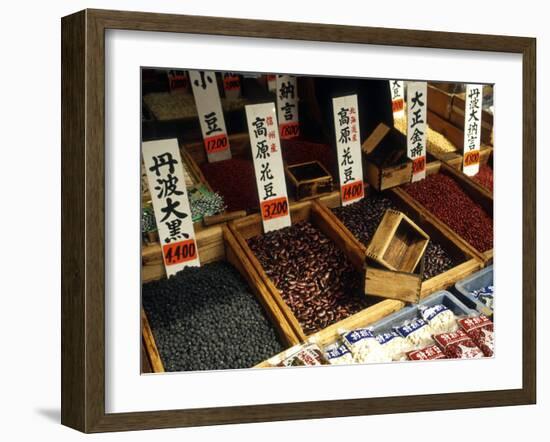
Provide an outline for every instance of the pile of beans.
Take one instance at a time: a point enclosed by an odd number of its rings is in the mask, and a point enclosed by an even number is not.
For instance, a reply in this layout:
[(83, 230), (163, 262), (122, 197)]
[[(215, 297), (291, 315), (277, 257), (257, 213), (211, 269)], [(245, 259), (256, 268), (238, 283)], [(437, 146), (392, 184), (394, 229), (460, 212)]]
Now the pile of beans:
[(484, 187), (493, 193), (493, 169), (487, 164), (481, 165), (478, 173), (474, 176), (472, 178)]
[(321, 232), (309, 222), (301, 222), (292, 226), (249, 239), (248, 244), (260, 262), (265, 271), (280, 292), (282, 297), (297, 318), (306, 335), (315, 332), (351, 315), (376, 302), (374, 298), (367, 298), (361, 290), (361, 275), (355, 271), (343, 253)]
[[(399, 210), (392, 202), (391, 200), (378, 194), (374, 194), (367, 197), (356, 203), (346, 206), (333, 209), (333, 212), (359, 241), (366, 246), (369, 244), (386, 210), (391, 209)], [(423, 281), (442, 273), (450, 269), (458, 264), (446, 251), (439, 243), (432, 240), (428, 244), (425, 254)]]
[(469, 197), (454, 179), (446, 175), (439, 173), (427, 177), (423, 180), (405, 186), (404, 190), (433, 214), (446, 224), (460, 236), (479, 251), (484, 252), (493, 248), (493, 221), (483, 208)]
[(281, 140), (282, 154), (284, 161), (289, 165), (297, 164), (312, 161), (318, 161), (330, 172), (333, 177), (336, 177), (337, 173), (335, 151), (328, 145), (315, 143), (294, 139), (292, 140)]
[(222, 195), (228, 211), (236, 211), (257, 208), (259, 205), (253, 162), (249, 160), (238, 158), (234, 158), (226, 160), (209, 163), (203, 163), (200, 167), (206, 179), (214, 191)]
[(238, 272), (226, 262), (220, 261), (199, 267), (187, 267), (170, 278), (145, 284), (142, 288), (142, 304), (151, 326), (158, 349), (166, 371), (186, 371), (248, 368), (284, 350), (273, 327), (265, 315), (260, 305)]

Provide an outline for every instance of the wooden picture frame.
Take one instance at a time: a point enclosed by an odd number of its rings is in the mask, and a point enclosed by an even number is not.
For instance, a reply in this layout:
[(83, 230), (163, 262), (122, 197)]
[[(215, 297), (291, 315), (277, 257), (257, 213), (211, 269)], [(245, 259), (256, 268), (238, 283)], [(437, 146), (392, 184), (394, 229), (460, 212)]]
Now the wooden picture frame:
[[(536, 40), (532, 38), (302, 23), (298, 23), (99, 10), (86, 10), (62, 18), (62, 376), (62, 424), (86, 432), (98, 432), (299, 419), (530, 404), (536, 401), (536, 77)], [(521, 54), (523, 69), (523, 334), (523, 385), (520, 389), (311, 402), (107, 414), (105, 410), (105, 167), (105, 29), (155, 31), (298, 40), (500, 52)]]

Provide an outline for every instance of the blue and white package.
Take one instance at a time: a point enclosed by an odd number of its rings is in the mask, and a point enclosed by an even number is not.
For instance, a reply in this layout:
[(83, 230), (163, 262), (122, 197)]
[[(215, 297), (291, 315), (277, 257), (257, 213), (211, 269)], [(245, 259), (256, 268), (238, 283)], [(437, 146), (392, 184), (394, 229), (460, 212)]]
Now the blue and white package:
[(391, 362), (391, 358), (388, 358), (384, 353), (380, 344), (370, 328), (361, 328), (351, 331), (345, 331), (342, 335), (342, 339), (349, 349), (351, 350), (355, 363)]
[(409, 348), (409, 344), (404, 338), (394, 331), (383, 333), (376, 335), (377, 340), (380, 344), (385, 355), (393, 361), (407, 360), (406, 354)]
[(352, 364), (354, 360), (352, 353), (344, 343), (338, 341), (325, 347), (325, 354), (328, 360), (331, 365), (335, 365)]
[(432, 338), (433, 332), (431, 326), (423, 318), (416, 318), (406, 322), (400, 326), (395, 326), (394, 329), (399, 335), (406, 339), (409, 344), (409, 349), (411, 350), (423, 348), (434, 343)]
[(422, 317), (425, 321), (427, 321), (432, 329), (432, 333), (436, 334), (441, 333), (447, 333), (456, 331), (458, 328), (457, 318), (453, 312), (443, 304), (437, 304), (429, 307), (425, 306), (420, 306), (419, 310)]

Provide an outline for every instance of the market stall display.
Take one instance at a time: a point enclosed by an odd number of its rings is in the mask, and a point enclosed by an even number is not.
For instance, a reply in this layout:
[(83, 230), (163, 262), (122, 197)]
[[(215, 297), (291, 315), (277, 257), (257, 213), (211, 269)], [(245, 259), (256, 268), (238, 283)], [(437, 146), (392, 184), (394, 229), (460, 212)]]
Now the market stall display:
[[(493, 247), (493, 147), (480, 150), (480, 171), (470, 178), (463, 175), (459, 138), (464, 135), (456, 120), (460, 107), (454, 94), (428, 86), (427, 131), (426, 177), (412, 183), (412, 162), (407, 153), (406, 117), (395, 119), (393, 128), (377, 120), (361, 145), (362, 175), (359, 179), (362, 200), (350, 201), (339, 187), (349, 155), (338, 160), (335, 139), (323, 143), (323, 131), (300, 131), (301, 137), (280, 140), (285, 179), (276, 196), (287, 193), (285, 226), (275, 230), (264, 227), (258, 195), (263, 173), (269, 178), (267, 168), (256, 176), (253, 160), (261, 163), (259, 147), (253, 152), (250, 141), (263, 126), (252, 124), (251, 133), (224, 131), (231, 158), (219, 160), (207, 156), (202, 132), (187, 131), (179, 143), (187, 192), (201, 267), (187, 267), (167, 280), (162, 247), (154, 233), (156, 221), (151, 206), (147, 179), (142, 185), (142, 320), (144, 349), (153, 371), (185, 371), (267, 367), (288, 367), (487, 357), (493, 356), (493, 300), (492, 269)], [(161, 119), (198, 119), (192, 94), (155, 92), (142, 97), (152, 124)], [(225, 111), (229, 109), (245, 121), (246, 88), (242, 88), (243, 99), (221, 100)], [(473, 274), (485, 275), (490, 267), (492, 280), (471, 284)], [(347, 134), (344, 120), (336, 142), (339, 149), (352, 131)], [(456, 285), (457, 297), (446, 291)], [(306, 112), (299, 124), (307, 124)]]

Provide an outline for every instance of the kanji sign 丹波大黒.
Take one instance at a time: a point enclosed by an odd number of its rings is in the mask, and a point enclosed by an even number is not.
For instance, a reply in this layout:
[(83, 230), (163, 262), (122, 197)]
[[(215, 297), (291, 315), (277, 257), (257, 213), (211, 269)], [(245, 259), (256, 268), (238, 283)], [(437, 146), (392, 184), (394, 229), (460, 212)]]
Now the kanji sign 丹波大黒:
[(425, 178), (426, 174), (426, 154), (427, 132), (427, 82), (407, 82), (407, 155), (412, 161), (412, 181), (414, 182)]
[(223, 113), (219, 94), (215, 72), (209, 71), (189, 71), (189, 75), (191, 83), (204, 143), (207, 156), (209, 162), (219, 161), (231, 158), (231, 152)]
[(404, 112), (404, 82), (397, 80), (389, 80), (390, 88), (392, 103), (392, 110), (395, 117), (399, 117), (403, 116)]
[(289, 205), (286, 186), (275, 107), (274, 103), (265, 103), (245, 106), (254, 166), (264, 232), (267, 232), (290, 226), (291, 222), (289, 212)]
[(298, 98), (296, 77), (287, 75), (277, 75), (276, 84), (277, 106), (277, 114), (279, 125), (280, 139), (290, 139), (299, 136)]
[(466, 89), (464, 119), (464, 137), (463, 160), (463, 173), (470, 176), (476, 175), (479, 171), (480, 147), (480, 143), (482, 119), (482, 85), (467, 84)]
[(351, 95), (342, 97), (333, 98), (333, 110), (339, 172), (341, 200), (343, 206), (359, 201), (364, 197), (364, 188), (360, 136), (359, 119), (357, 99), (357, 95)]
[(200, 264), (188, 197), (184, 177), (184, 173), (177, 138), (144, 142), (142, 144), (142, 154), (152, 201), (160, 241), (162, 248), (163, 260), (167, 275), (171, 276), (186, 266), (199, 266)]

